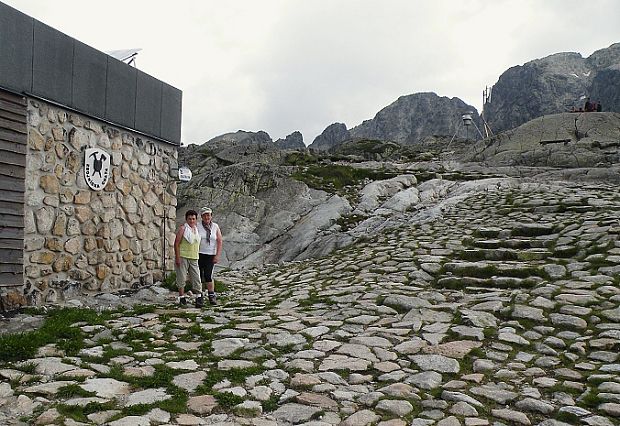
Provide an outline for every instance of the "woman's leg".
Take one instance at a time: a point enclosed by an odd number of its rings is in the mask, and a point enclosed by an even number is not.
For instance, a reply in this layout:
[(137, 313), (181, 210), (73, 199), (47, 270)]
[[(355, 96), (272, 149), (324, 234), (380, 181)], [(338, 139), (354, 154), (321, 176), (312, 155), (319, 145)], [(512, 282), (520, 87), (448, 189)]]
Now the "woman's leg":
[(214, 289), (214, 283), (212, 275), (213, 275), (214, 263), (213, 264), (214, 255), (209, 255), (206, 263), (204, 281), (205, 279), (208, 295), (208, 297), (210, 304), (215, 305), (216, 303), (216, 295)]

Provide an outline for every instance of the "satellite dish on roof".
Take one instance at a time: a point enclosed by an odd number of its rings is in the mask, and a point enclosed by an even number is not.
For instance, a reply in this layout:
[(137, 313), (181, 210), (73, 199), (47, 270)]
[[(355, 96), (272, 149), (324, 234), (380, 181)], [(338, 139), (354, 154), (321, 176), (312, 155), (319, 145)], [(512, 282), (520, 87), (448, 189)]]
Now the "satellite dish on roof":
[(131, 49), (116, 50), (105, 52), (109, 55), (119, 60), (135, 67), (135, 59), (138, 53), (138, 52), (142, 50), (141, 48), (135, 48)]

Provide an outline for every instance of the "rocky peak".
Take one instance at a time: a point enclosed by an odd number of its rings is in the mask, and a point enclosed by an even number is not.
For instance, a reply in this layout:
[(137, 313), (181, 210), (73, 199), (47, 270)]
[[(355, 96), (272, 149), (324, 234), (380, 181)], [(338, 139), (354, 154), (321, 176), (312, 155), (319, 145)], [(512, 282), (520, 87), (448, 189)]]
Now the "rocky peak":
[(472, 112), (472, 117), (478, 124), (479, 118), (476, 109), (472, 106), (467, 104), (458, 98), (441, 97), (431, 92), (424, 92), (399, 97), (396, 101), (379, 111), (373, 119), (366, 121), (350, 130), (351, 136), (355, 137), (395, 141), (402, 144), (413, 144), (428, 136), (439, 135), (454, 135), (462, 125), (461, 115)]
[(219, 150), (236, 146), (237, 146), (268, 144), (272, 144), (273, 142), (269, 134), (263, 131), (254, 132), (239, 130), (236, 132), (231, 132), (217, 136), (204, 143), (204, 146), (214, 151), (219, 151)]
[(523, 65), (513, 67), (504, 72), (492, 89), (491, 99), (484, 104), (485, 118), (495, 132), (511, 129), (540, 116), (559, 113), (583, 106), (585, 97), (601, 102), (607, 111), (620, 111), (620, 87), (617, 83), (620, 79), (620, 72), (616, 67), (620, 62), (620, 42), (607, 48), (596, 51), (589, 58), (583, 58), (580, 54), (572, 52), (558, 53), (528, 62)]
[(309, 148), (322, 151), (328, 150), (333, 147), (336, 146), (345, 140), (350, 138), (351, 136), (345, 124), (341, 123), (333, 123), (326, 128), (320, 135), (315, 138)]
[(278, 139), (275, 143), (276, 147), (280, 149), (304, 149), (305, 145), (303, 139), (303, 135), (299, 131), (295, 131), (284, 138), (286, 139)]
[(601, 69), (620, 64), (620, 43), (616, 43), (606, 48), (597, 50), (591, 55), (587, 58), (587, 62), (594, 68)]

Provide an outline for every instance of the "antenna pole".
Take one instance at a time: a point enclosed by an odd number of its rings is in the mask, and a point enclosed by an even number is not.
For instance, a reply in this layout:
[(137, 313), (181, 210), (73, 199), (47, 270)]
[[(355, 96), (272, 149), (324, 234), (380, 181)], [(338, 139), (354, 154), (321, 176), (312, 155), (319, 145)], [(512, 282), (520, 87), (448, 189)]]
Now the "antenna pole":
[(447, 144), (446, 150), (449, 149), (449, 148), (451, 144), (455, 138), (460, 129), (460, 126), (463, 126), (463, 121), (461, 120), (463, 119), (459, 120), (460, 125), (457, 125), (457, 128), (454, 134), (450, 140), (448, 146)]
[[(483, 105), (480, 117), (483, 123), (483, 129), (484, 127), (486, 137), (490, 137), (493, 133), (484, 116), (486, 104), (491, 102), (492, 86), (490, 89), (487, 85), (482, 93), (483, 101)], [(483, 139), (486, 138), (481, 133), (479, 129), (476, 127), (478, 131)]]

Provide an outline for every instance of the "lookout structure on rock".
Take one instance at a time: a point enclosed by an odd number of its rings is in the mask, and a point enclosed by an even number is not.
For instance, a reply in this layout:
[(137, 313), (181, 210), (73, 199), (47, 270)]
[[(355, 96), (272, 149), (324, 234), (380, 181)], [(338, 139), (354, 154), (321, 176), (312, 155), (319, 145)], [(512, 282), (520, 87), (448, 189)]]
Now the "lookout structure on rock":
[(144, 285), (161, 278), (165, 265), (173, 260), (163, 258), (163, 253), (172, 253), (175, 220), (177, 152), (181, 131), (181, 91), (135, 68), (78, 41), (4, 4), (0, 3), (0, 75), (0, 292), (1, 311), (21, 305), (57, 301), (82, 291), (103, 292)]

